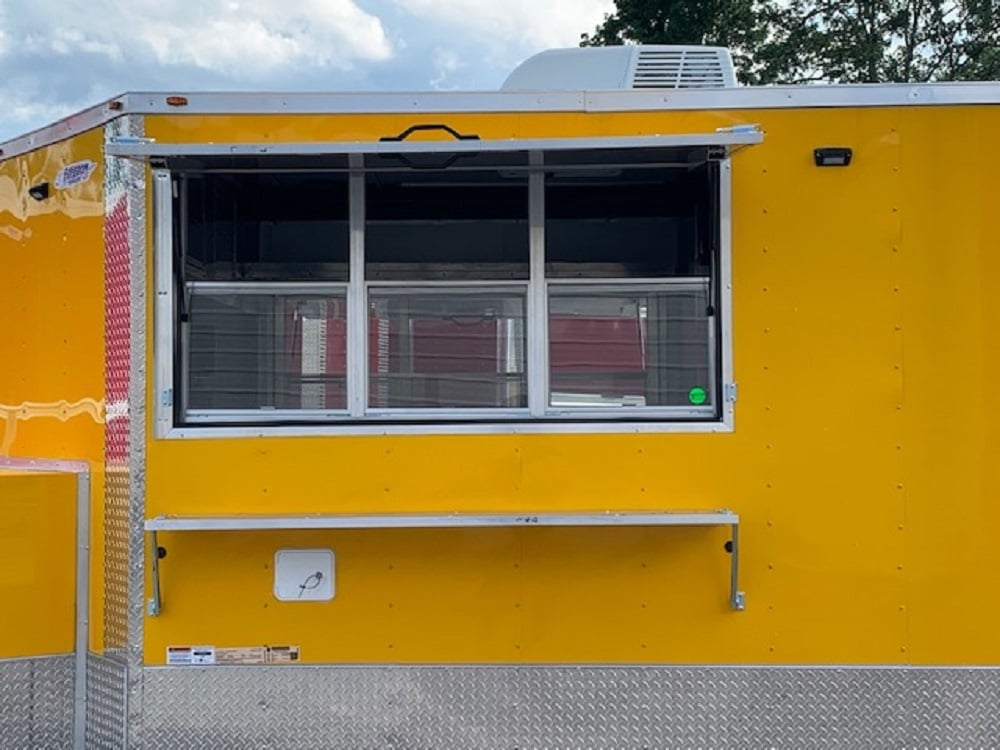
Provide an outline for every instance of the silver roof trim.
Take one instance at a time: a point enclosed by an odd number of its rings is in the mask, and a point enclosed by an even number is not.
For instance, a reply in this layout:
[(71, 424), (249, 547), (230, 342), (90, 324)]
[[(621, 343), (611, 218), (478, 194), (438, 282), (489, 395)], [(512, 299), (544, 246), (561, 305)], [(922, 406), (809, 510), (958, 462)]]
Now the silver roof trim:
[[(117, 97), (28, 134), (0, 144), (0, 161), (60, 141), (127, 114), (358, 114), (411, 113), (422, 115), (469, 112), (592, 112), (678, 110), (707, 110), (838, 107), (977, 105), (1000, 105), (1000, 82), (961, 82), (930, 84), (881, 84), (743, 87), (722, 89), (526, 92), (320, 93), (198, 93), (134, 92)], [(189, 104), (179, 107), (166, 104), (167, 95), (185, 96)], [(111, 109), (111, 103), (120, 104), (121, 109)]]
[(397, 154), (442, 152), (455, 153), (473, 153), (519, 151), (549, 151), (591, 149), (614, 149), (753, 145), (763, 141), (763, 133), (751, 126), (745, 128), (707, 133), (577, 138), (501, 139), (497, 140), (371, 141), (285, 143), (157, 143), (144, 140), (109, 141), (105, 149), (108, 155), (131, 157), (215, 156), (266, 156), (326, 154)]
[[(8, 159), (73, 137), (79, 134), (101, 126), (118, 117), (128, 113), (124, 96), (113, 98), (94, 106), (70, 115), (51, 124), (4, 142), (0, 142), (0, 163)], [(113, 102), (116, 108), (112, 109)]]

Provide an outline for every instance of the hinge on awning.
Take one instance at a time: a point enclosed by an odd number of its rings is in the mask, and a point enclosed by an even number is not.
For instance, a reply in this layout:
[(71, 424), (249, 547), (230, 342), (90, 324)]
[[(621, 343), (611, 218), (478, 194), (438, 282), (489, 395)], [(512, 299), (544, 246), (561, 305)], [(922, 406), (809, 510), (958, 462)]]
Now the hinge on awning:
[(737, 384), (734, 382), (724, 384), (723, 393), (724, 401), (727, 403), (736, 403), (738, 392)]
[[(757, 123), (751, 124), (742, 124), (717, 128), (715, 133), (742, 136), (759, 137), (762, 141), (763, 133)], [(710, 149), (708, 155), (710, 160), (722, 160), (736, 153), (751, 144), (745, 143), (735, 143)]]

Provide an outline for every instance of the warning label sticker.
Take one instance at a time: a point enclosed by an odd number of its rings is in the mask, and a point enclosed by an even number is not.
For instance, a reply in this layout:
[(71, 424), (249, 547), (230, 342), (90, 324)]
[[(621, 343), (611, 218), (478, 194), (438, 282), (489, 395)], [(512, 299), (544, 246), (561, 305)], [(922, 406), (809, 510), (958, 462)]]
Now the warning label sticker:
[(251, 665), (293, 663), (298, 663), (300, 659), (300, 647), (295, 645), (282, 646), (217, 647), (213, 646), (168, 646), (166, 652), (166, 665), (171, 666)]
[(168, 666), (199, 666), (214, 665), (216, 661), (215, 647), (211, 646), (167, 646), (166, 662)]
[(291, 663), (299, 661), (299, 646), (267, 646), (268, 656), (268, 663)]
[(235, 648), (220, 648), (216, 649), (216, 664), (264, 664), (267, 660), (267, 651), (266, 647), (239, 647)]

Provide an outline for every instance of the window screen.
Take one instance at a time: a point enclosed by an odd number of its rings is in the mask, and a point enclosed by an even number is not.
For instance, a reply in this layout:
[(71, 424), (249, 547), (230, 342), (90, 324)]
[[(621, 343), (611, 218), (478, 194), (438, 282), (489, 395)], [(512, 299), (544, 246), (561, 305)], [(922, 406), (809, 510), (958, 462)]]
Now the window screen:
[(346, 293), (342, 290), (307, 294), (285, 289), (281, 293), (264, 290), (208, 290), (195, 287), (190, 298), (187, 406), (190, 410), (257, 410), (346, 409)]
[(710, 320), (707, 314), (707, 283), (646, 288), (634, 287), (612, 291), (568, 286), (551, 289), (549, 296), (550, 404), (555, 407), (609, 407), (686, 406), (710, 391)]
[(427, 289), (419, 292), (400, 290), (373, 290), (369, 296), (370, 322), (369, 371), (370, 375), (369, 404), (376, 409), (408, 408), (516, 408), (527, 406), (527, 388), (525, 364), (525, 333), (526, 299), (523, 291)]

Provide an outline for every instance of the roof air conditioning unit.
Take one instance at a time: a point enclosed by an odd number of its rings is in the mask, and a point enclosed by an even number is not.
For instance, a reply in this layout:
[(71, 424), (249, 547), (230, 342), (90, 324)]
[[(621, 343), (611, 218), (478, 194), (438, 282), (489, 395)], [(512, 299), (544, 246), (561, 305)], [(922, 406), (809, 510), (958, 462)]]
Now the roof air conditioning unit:
[(738, 85), (729, 49), (718, 47), (658, 45), (625, 45), (606, 47), (589, 47), (548, 50), (531, 57), (519, 65), (508, 77), (501, 87), (504, 91), (549, 90), (689, 89), (724, 88)]

